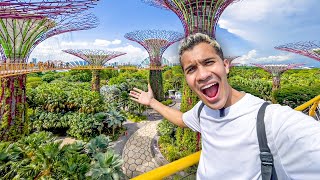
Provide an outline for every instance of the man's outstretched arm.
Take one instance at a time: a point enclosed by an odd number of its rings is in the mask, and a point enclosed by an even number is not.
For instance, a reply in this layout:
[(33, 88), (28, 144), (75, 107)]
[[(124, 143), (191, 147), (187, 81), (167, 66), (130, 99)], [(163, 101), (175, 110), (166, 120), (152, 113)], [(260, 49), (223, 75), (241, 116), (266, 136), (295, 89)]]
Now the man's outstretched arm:
[(184, 123), (182, 119), (182, 115), (183, 113), (175, 109), (164, 105), (158, 101), (154, 98), (152, 90), (150, 84), (148, 86), (148, 92), (143, 91), (137, 88), (134, 88), (132, 91), (131, 90), (129, 95), (131, 96), (130, 99), (139, 103), (145, 105), (149, 106), (158, 112), (165, 118), (171, 122), (181, 127), (187, 127), (185, 123)]

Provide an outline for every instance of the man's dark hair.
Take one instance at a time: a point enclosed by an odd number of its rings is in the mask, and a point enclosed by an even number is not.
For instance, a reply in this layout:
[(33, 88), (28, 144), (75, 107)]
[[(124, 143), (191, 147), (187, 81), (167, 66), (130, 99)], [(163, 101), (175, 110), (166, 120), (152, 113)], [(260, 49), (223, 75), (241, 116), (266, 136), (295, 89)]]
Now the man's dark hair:
[(191, 50), (197, 45), (201, 43), (207, 43), (213, 47), (216, 51), (217, 55), (224, 61), (223, 52), (218, 42), (215, 40), (209, 37), (208, 35), (200, 33), (196, 33), (194, 34), (187, 36), (189, 37), (184, 38), (180, 45), (179, 52), (179, 60), (181, 65), (181, 58), (182, 54), (186, 51)]

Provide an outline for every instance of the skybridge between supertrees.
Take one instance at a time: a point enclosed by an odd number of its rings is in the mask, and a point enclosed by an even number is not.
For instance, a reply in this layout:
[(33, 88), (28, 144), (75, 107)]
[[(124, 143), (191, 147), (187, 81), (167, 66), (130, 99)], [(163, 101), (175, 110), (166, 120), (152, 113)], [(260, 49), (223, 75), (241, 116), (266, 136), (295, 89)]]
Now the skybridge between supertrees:
[[(178, 41), (182, 39), (185, 36), (181, 33), (172, 31), (160, 30), (139, 30), (141, 31), (136, 31), (125, 34), (125, 38), (136, 42), (143, 46), (147, 51), (149, 55), (150, 63), (150, 68), (156, 67), (160, 67), (162, 66), (161, 62), (163, 53), (169, 46)], [(162, 74), (162, 70), (157, 70), (150, 69), (149, 79), (151, 87), (153, 91), (155, 98), (161, 102), (164, 98), (163, 85)]]
[[(233, 3), (240, 1), (238, 0), (141, 0), (144, 2), (152, 6), (172, 11), (178, 16), (182, 23), (185, 32), (185, 36), (199, 32), (206, 34), (215, 39), (216, 39), (216, 27), (219, 19), (221, 15), (226, 8)], [(181, 111), (185, 112), (191, 109), (198, 101), (198, 97), (191, 90), (187, 85), (186, 81), (184, 79), (183, 86), (183, 96), (181, 104)]]
[(120, 56), (126, 54), (126, 53), (121, 52), (111, 51), (92, 49), (70, 49), (66, 50), (61, 50), (64, 52), (73, 55), (82, 59), (88, 63), (92, 70), (92, 90), (98, 92), (100, 92), (100, 70), (103, 65), (108, 61), (112, 59)]
[[(9, 67), (13, 64), (26, 63), (29, 56), (33, 49), (41, 42), (51, 37), (62, 33), (93, 28), (97, 26), (98, 22), (95, 16), (88, 14), (81, 14), (86, 10), (92, 7), (96, 4), (96, 0), (45, 0), (39, 1), (17, 0), (8, 0), (0, 3), (0, 25), (1, 63), (2, 67)], [(28, 129), (28, 122), (26, 122), (26, 73), (20, 75), (10, 76), (1, 78), (0, 115), (0, 140), (15, 140), (27, 133)]]
[(276, 46), (275, 49), (286, 51), (302, 55), (316, 60), (320, 62), (320, 41), (307, 41), (305, 42), (299, 42), (286, 44), (284, 45)]
[(280, 80), (281, 74), (288, 70), (304, 65), (305, 64), (253, 64), (255, 63), (251, 64), (254, 65), (263, 69), (267, 72), (271, 74), (273, 79), (273, 82), (272, 91), (274, 91), (278, 89), (280, 89)]

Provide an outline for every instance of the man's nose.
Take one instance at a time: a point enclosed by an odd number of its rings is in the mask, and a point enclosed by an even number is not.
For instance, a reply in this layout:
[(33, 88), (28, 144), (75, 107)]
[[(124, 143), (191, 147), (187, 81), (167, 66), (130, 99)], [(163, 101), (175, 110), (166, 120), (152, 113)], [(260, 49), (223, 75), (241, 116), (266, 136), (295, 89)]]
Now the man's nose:
[(198, 69), (198, 74), (197, 78), (199, 82), (207, 81), (210, 77), (211, 75), (210, 71), (209, 71), (204, 67), (200, 66)]

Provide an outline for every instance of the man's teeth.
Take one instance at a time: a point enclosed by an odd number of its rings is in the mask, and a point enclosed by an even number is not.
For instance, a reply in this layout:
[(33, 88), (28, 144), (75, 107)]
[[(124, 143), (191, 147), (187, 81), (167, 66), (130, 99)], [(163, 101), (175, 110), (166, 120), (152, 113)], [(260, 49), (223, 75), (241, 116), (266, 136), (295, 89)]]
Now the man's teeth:
[(212, 86), (218, 84), (216, 83), (212, 83), (214, 84), (210, 84), (203, 87), (200, 89), (203, 90), (209, 88)]

